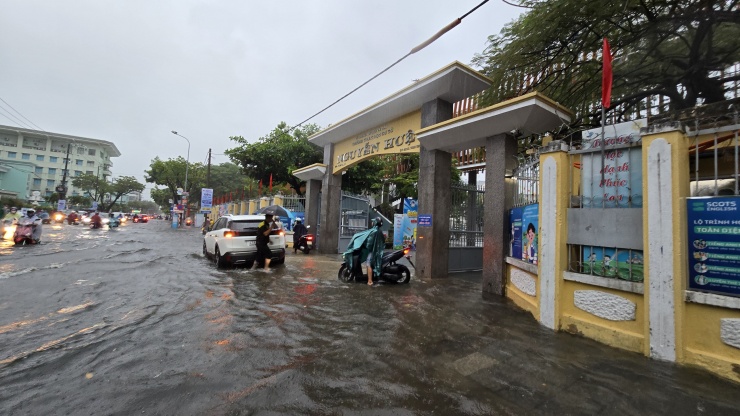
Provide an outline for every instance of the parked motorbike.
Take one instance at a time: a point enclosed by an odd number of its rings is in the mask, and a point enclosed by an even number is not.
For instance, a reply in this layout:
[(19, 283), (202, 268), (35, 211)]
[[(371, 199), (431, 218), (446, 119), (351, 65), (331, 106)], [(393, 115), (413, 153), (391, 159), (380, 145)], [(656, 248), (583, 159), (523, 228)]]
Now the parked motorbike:
[[(387, 282), (403, 284), (410, 282), (410, 270), (404, 265), (395, 263), (405, 256), (410, 263), (410, 248), (407, 247), (403, 249), (384, 254), (382, 260), (380, 279)], [(353, 266), (351, 271), (347, 262), (343, 262), (338, 273), (338, 279), (345, 282), (358, 281), (367, 282), (367, 275), (364, 274), (364, 268), (360, 262), (360, 250), (353, 252)], [(374, 280), (379, 280), (374, 276)]]
[(13, 236), (13, 240), (16, 245), (27, 245), (38, 244), (38, 241), (33, 239), (33, 234), (34, 226), (32, 222), (20, 220), (17, 225)]
[[(303, 234), (299, 239), (297, 243), (294, 247), (294, 254), (299, 250), (303, 251), (303, 253), (308, 254), (314, 248), (315, 240), (315, 234)], [(306, 228), (310, 228), (310, 224)]]

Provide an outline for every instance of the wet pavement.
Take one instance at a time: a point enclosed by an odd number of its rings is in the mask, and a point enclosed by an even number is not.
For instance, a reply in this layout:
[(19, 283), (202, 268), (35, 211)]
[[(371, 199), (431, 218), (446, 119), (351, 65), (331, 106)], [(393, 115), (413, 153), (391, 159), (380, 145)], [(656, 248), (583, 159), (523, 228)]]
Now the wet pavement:
[(285, 264), (268, 272), (239, 269), (218, 270), (201, 254), (202, 238), (198, 230), (171, 230), (165, 221), (129, 225), (113, 231), (88, 230), (79, 226), (44, 226), (44, 245), (18, 248), (0, 242), (0, 415), (128, 415), (135, 414), (196, 415), (310, 414), (467, 415), (594, 415), (740, 415), (740, 386), (697, 369), (653, 361), (640, 355), (610, 348), (583, 338), (549, 331), (504, 299), (481, 296), (479, 275), (460, 275), (446, 279), (376, 287), (337, 281), (340, 257), (289, 252)]

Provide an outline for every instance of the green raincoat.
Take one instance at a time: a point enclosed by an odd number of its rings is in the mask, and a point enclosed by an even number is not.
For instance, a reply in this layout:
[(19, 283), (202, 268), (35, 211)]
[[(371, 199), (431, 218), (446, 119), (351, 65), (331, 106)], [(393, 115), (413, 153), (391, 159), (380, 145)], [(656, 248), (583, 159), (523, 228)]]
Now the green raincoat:
[(359, 259), (360, 263), (365, 262), (368, 257), (370, 252), (373, 252), (373, 262), (372, 267), (374, 276), (379, 276), (382, 263), (383, 252), (385, 247), (385, 238), (379, 226), (375, 226), (365, 231), (361, 232), (355, 234), (348, 245), (347, 250), (343, 254), (344, 259), (350, 270), (354, 270), (353, 257), (352, 253), (361, 248)]

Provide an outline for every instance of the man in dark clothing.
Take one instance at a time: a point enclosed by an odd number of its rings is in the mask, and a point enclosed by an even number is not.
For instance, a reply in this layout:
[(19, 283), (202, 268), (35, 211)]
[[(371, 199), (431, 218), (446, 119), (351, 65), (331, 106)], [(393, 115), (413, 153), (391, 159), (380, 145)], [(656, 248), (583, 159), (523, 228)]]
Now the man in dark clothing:
[(272, 213), (265, 213), (265, 220), (259, 225), (256, 238), (256, 242), (257, 254), (254, 268), (256, 269), (263, 260), (265, 264), (264, 269), (269, 271), (269, 265), (271, 261), (271, 252), (268, 246), (270, 233), (272, 230), (274, 223)]
[(305, 225), (303, 225), (301, 219), (297, 218), (293, 227), (294, 234), (293, 237), (293, 242), (294, 252), (297, 252), (298, 246), (299, 241), (303, 235), (307, 234), (307, 229)]

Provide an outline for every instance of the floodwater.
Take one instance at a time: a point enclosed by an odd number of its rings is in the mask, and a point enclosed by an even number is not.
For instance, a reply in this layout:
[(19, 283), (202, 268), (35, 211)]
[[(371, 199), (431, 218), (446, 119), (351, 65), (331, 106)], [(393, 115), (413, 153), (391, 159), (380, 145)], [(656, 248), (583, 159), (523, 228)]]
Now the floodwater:
[(550, 332), (503, 298), (481, 296), (479, 277), (473, 275), (376, 287), (338, 282), (339, 257), (288, 252), (286, 264), (268, 272), (239, 269), (218, 270), (201, 254), (202, 238), (197, 229), (173, 230), (163, 221), (129, 225), (113, 231), (90, 230), (79, 226), (45, 226), (43, 246), (15, 247), (0, 243), (0, 415), (205, 415), (300, 414), (475, 415), (592, 414), (719, 415), (740, 414), (740, 386), (695, 369), (654, 361), (571, 335)]

